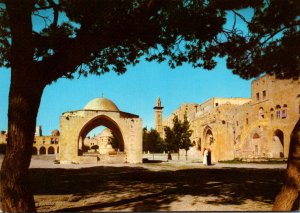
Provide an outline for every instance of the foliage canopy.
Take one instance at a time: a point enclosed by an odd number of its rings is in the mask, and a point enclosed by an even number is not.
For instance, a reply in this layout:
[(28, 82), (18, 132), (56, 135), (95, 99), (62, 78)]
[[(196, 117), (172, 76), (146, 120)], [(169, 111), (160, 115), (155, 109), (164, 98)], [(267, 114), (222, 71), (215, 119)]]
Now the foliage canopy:
[[(119, 0), (108, 1), (104, 0), (62, 0), (58, 1), (48, 0), (39, 0), (26, 2), (16, 9), (30, 14), (36, 22), (44, 21), (44, 25), (41, 30), (36, 31), (31, 27), (29, 34), (22, 39), (27, 43), (22, 45), (31, 55), (36, 65), (44, 75), (45, 83), (50, 83), (63, 76), (73, 79), (75, 71), (80, 75), (95, 74), (99, 75), (112, 70), (120, 74), (126, 72), (126, 66), (137, 64), (142, 56), (149, 61), (161, 62), (167, 60), (172, 69), (185, 63), (190, 63), (194, 66), (210, 70), (216, 66), (216, 57), (226, 57), (228, 68), (243, 78), (247, 79), (258, 76), (263, 73), (275, 74), (280, 77), (285, 78), (299, 77), (300, 73), (299, 67), (299, 4), (292, 0), (279, 0), (275, 1), (259, 0), (237, 2), (230, 0), (219, 0), (205, 1), (187, 0), (183, 1), (177, 0), (168, 1), (158, 0), (137, 0), (133, 1)], [(0, 6), (0, 66), (10, 67), (12, 60), (12, 37), (15, 29), (12, 22), (17, 21), (22, 25), (22, 19), (15, 20), (9, 17), (10, 1), (1, 1)], [(240, 9), (252, 10), (254, 15), (248, 19), (244, 17)], [(225, 26), (227, 15), (233, 13), (233, 22), (231, 27)], [(239, 29), (237, 22), (244, 22), (248, 29)]]

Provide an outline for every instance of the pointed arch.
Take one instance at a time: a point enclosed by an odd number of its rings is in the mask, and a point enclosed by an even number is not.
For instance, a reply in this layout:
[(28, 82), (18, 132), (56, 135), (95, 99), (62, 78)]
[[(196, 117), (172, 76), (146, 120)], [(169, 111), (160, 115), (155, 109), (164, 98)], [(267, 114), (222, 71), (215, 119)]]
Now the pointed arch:
[[(119, 151), (123, 152), (124, 150), (124, 140), (121, 128), (120, 127), (111, 117), (104, 115), (98, 115), (86, 122), (81, 129), (78, 136), (78, 149), (80, 150), (80, 146), (81, 148), (83, 144), (81, 144), (86, 137), (89, 132), (96, 127), (100, 126), (104, 126), (110, 129), (111, 130), (118, 141), (119, 143)], [(79, 150), (79, 155), (81, 152), (81, 150), (80, 152)]]

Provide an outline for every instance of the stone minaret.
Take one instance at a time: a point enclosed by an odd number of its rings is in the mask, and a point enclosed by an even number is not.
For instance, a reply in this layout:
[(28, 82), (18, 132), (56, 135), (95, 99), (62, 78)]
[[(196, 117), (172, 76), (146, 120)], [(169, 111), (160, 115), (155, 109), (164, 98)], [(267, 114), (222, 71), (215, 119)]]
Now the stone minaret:
[(159, 133), (162, 138), (163, 138), (164, 132), (163, 126), (163, 122), (162, 122), (163, 120), (162, 115), (163, 107), (161, 105), (161, 101), (159, 96), (156, 101), (156, 104), (154, 108), (155, 112), (155, 130)]

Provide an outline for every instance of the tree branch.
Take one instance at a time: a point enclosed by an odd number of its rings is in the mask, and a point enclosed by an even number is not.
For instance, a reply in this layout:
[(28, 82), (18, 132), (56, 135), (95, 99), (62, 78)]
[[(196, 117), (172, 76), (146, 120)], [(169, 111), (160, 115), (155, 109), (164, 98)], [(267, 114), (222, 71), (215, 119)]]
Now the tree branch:
[(249, 24), (249, 23), (244, 16), (234, 10), (231, 10), (232, 12), (240, 18), (246, 23)]
[(57, 4), (52, 0), (48, 0), (49, 5), (53, 8), (54, 13), (53, 15), (54, 17), (52, 25), (56, 27), (57, 27), (58, 21), (59, 9), (59, 5)]
[[(76, 71), (76, 67), (80, 66), (86, 60), (90, 59), (91, 53), (98, 53), (102, 50), (111, 46), (116, 46), (119, 44), (124, 45), (130, 45), (130, 42), (138, 42), (135, 40), (127, 40), (130, 39), (137, 39), (134, 32), (140, 33), (141, 29), (136, 29), (136, 23), (148, 19), (158, 10), (158, 5), (153, 5), (155, 1), (151, 0), (145, 7), (145, 3), (128, 15), (128, 18), (122, 19), (105, 27), (98, 30), (91, 31), (92, 23), (88, 22), (82, 24), (76, 38), (70, 38), (64, 41), (54, 55), (45, 58), (41, 61), (36, 63), (36, 65), (43, 74), (44, 79), (47, 84), (69, 73), (73, 73)], [(148, 34), (141, 34), (146, 38)]]
[(290, 28), (291, 27), (298, 26), (300, 25), (300, 21), (296, 22), (295, 24), (291, 25), (285, 26), (279, 29), (271, 34), (269, 34), (268, 38), (261, 43), (259, 45), (263, 47), (266, 43), (276, 35), (281, 32), (285, 30), (286, 29)]

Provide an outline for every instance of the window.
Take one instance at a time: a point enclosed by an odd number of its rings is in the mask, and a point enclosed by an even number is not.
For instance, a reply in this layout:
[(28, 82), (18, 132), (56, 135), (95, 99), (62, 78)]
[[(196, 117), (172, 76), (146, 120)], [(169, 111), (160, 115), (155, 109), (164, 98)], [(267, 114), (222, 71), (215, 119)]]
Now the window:
[(277, 105), (276, 108), (276, 118), (279, 119), (281, 118), (281, 109), (280, 105)]
[(264, 110), (261, 106), (259, 109), (259, 119), (263, 119), (264, 117)]
[(283, 106), (282, 115), (282, 119), (285, 119), (287, 116), (287, 108), (286, 110), (287, 106), (285, 103)]
[(217, 103), (215, 104), (216, 108), (219, 104)]
[(259, 93), (256, 93), (256, 98), (258, 102), (259, 99)]
[(280, 119), (280, 114), (281, 114), (279, 110), (277, 111), (276, 112), (276, 118), (279, 119)]
[(267, 98), (266, 97), (266, 90), (264, 90), (263, 93), (263, 99)]
[(272, 121), (274, 118), (274, 109), (272, 107), (270, 110), (270, 115)]
[(287, 113), (286, 109), (283, 109), (282, 112), (282, 119), (285, 119), (287, 117)]
[(246, 123), (248, 126), (249, 121), (247, 117), (246, 119)]
[(237, 122), (236, 120), (236, 126), (240, 125), (239, 124), (238, 120)]

